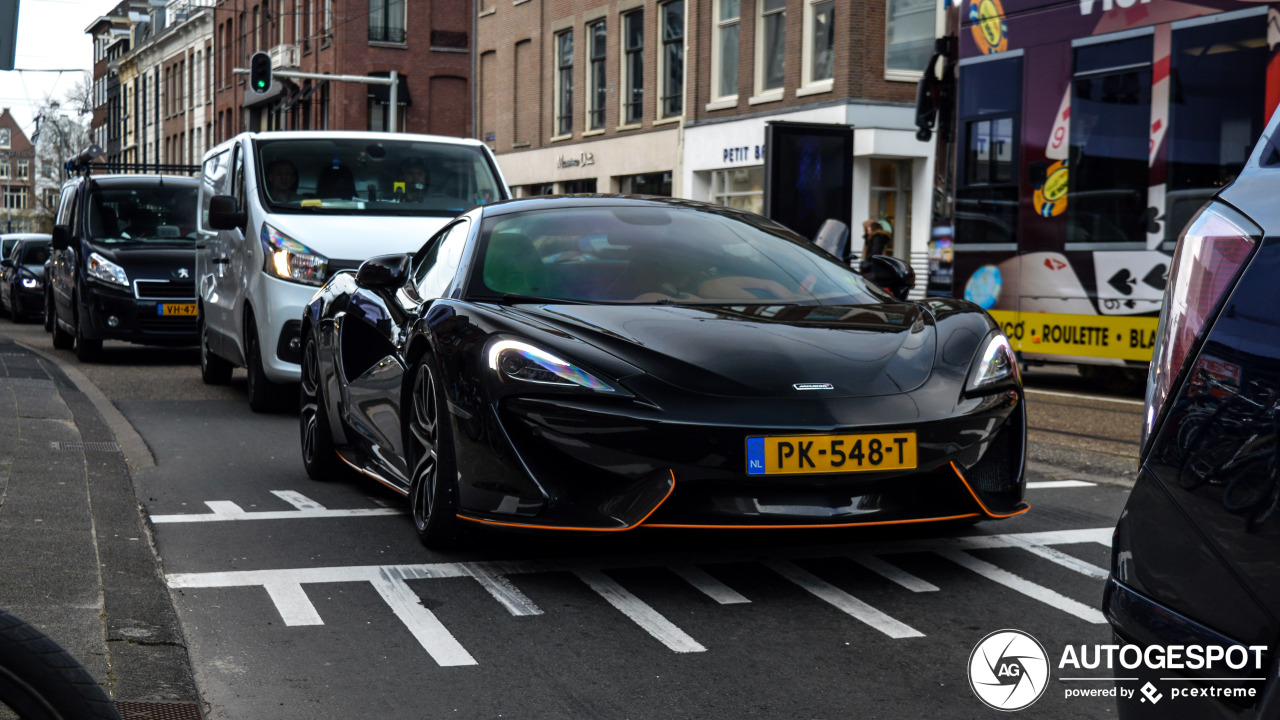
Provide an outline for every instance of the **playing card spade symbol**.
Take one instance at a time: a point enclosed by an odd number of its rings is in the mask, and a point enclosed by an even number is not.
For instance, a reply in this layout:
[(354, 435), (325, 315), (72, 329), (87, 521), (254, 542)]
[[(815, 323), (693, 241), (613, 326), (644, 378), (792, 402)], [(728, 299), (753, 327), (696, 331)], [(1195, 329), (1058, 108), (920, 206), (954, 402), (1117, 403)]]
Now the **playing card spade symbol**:
[(1158, 209), (1154, 207), (1148, 207), (1141, 218), (1140, 222), (1145, 224), (1148, 234), (1152, 234), (1159, 233), (1161, 229), (1161, 221), (1163, 217)]
[(1108, 283), (1119, 292), (1127, 296), (1133, 294), (1133, 287), (1138, 282), (1131, 275), (1128, 269), (1121, 269), (1107, 281)]
[(1168, 276), (1168, 268), (1166, 264), (1161, 264), (1154, 267), (1144, 276), (1143, 281), (1145, 284), (1159, 291), (1164, 291), (1167, 284)]

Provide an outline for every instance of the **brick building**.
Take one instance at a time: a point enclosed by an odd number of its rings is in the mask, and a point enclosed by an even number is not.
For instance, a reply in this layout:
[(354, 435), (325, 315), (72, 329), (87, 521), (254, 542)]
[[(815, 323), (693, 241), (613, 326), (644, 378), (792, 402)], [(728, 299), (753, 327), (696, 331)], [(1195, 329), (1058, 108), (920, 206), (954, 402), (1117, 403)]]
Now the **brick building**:
[(247, 68), (253, 52), (269, 52), (275, 69), (319, 74), (385, 76), (394, 69), (401, 77), (398, 94), (398, 131), (471, 136), (470, 42), (471, 28), (471, 2), (450, 0), (428, 3), (407, 3), (403, 0), (217, 0), (214, 18), (214, 132), (217, 143), (245, 130), (300, 129), (383, 130), (387, 128), (389, 88), (383, 85), (276, 77), (268, 92), (260, 95), (249, 90), (246, 75), (233, 73), (234, 68)]
[(521, 195), (584, 191), (669, 194), (761, 211), (763, 203), (763, 148), (766, 122), (781, 119), (855, 126), (853, 217), (845, 218), (857, 234), (859, 222), (870, 217), (889, 219), (894, 229), (896, 254), (912, 261), (923, 278), (929, 230), (933, 146), (915, 140), (914, 90), (933, 43), (936, 7), (931, 0), (624, 0), (477, 0), (477, 135), (495, 150), (507, 179)]
[(92, 37), (93, 43), (94, 61), (91, 80), (91, 96), (92, 114), (90, 120), (90, 140), (103, 149), (107, 159), (119, 161), (121, 150), (120, 131), (124, 109), (118, 78), (115, 69), (120, 59), (130, 51), (131, 36), (128, 0), (124, 0), (104, 15), (94, 20), (84, 31)]
[(35, 202), (35, 154), (33, 145), (10, 113), (7, 107), (0, 111), (0, 183), (2, 187), (4, 202), (4, 219), (3, 232), (35, 232), (37, 223), (34, 216)]

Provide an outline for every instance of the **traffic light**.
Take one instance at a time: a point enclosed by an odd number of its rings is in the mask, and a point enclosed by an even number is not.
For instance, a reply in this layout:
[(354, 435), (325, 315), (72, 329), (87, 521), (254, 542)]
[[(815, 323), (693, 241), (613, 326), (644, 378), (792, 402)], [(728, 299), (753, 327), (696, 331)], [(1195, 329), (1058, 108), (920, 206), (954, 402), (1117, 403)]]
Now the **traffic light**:
[(264, 52), (255, 52), (251, 58), (250, 65), (250, 86), (253, 91), (259, 94), (264, 94), (268, 92), (272, 84), (272, 64), (270, 56)]

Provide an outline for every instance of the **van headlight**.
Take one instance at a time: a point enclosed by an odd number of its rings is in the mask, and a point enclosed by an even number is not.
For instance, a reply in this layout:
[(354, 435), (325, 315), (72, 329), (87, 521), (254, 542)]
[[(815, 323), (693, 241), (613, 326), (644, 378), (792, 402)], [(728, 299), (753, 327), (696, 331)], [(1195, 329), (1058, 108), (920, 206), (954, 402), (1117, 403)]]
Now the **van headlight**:
[(89, 275), (95, 279), (129, 288), (129, 281), (125, 269), (95, 252), (90, 254), (87, 269)]
[(264, 252), (264, 271), (273, 276), (289, 281), (312, 285), (323, 285), (328, 275), (328, 258), (312, 250), (306, 246), (264, 223), (260, 237)]

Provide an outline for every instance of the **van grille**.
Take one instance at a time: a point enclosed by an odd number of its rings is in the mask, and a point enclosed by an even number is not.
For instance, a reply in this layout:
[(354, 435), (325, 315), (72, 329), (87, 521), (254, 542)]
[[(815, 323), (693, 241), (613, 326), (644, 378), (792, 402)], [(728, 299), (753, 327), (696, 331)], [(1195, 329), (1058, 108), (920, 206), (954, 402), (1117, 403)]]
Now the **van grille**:
[(138, 280), (134, 282), (135, 297), (139, 299), (147, 299), (166, 300), (170, 299), (195, 300), (195, 283), (191, 280), (168, 281), (162, 280)]

